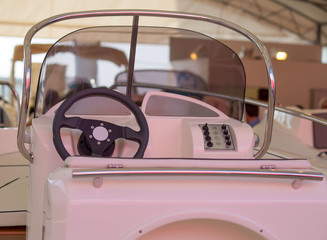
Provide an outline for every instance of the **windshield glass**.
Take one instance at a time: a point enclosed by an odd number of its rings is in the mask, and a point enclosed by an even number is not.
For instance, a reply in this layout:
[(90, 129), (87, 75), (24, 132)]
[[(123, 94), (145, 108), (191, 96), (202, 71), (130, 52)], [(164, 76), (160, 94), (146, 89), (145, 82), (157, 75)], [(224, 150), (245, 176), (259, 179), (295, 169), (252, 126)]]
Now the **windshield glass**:
[[(132, 99), (138, 103), (142, 102), (144, 94), (149, 90), (165, 91), (182, 94), (196, 98), (208, 103), (222, 111), (227, 115), (238, 119), (242, 119), (245, 90), (245, 75), (243, 66), (237, 55), (228, 47), (215, 39), (196, 32), (183, 29), (156, 27), (138, 27), (135, 60), (133, 74)], [(132, 27), (99, 27), (83, 29), (72, 33), (60, 39), (48, 52), (42, 65), (39, 82), (36, 103), (36, 115), (44, 114), (56, 103), (83, 89), (98, 87), (105, 87), (116, 89), (125, 94), (130, 68), (130, 59)]]

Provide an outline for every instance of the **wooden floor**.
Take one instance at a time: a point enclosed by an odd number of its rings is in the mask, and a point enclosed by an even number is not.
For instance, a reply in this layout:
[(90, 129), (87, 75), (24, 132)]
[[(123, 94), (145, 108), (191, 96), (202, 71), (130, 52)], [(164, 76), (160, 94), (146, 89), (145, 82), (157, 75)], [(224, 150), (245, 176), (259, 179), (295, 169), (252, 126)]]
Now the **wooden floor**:
[(24, 226), (17, 226), (15, 227), (0, 227), (0, 240), (25, 240), (26, 238), (26, 227)]

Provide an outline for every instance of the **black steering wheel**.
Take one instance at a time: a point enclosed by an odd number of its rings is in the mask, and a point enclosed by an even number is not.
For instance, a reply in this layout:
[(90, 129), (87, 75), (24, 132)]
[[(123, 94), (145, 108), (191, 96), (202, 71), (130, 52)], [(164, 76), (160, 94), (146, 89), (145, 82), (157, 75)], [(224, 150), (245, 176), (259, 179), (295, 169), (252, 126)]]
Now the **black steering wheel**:
[[(78, 129), (83, 132), (85, 140), (90, 149), (92, 156), (103, 157), (108, 149), (114, 147), (114, 143), (116, 139), (121, 138), (137, 142), (139, 145), (138, 149), (133, 158), (142, 158), (148, 143), (149, 133), (147, 122), (144, 115), (138, 106), (133, 101), (122, 94), (116, 91), (105, 88), (93, 88), (91, 89), (87, 89), (79, 92), (66, 99), (57, 110), (53, 122), (53, 140), (56, 150), (64, 161), (70, 155), (65, 148), (60, 135), (60, 128), (67, 128)], [(134, 116), (140, 128), (141, 129), (137, 132), (128, 127), (119, 126), (109, 122), (99, 120), (85, 119), (78, 117), (74, 117), (66, 118), (65, 114), (70, 107), (76, 102), (83, 98), (90, 97), (92, 96), (99, 96), (111, 98), (119, 102), (128, 108)], [(109, 108), (111, 106), (105, 106)]]

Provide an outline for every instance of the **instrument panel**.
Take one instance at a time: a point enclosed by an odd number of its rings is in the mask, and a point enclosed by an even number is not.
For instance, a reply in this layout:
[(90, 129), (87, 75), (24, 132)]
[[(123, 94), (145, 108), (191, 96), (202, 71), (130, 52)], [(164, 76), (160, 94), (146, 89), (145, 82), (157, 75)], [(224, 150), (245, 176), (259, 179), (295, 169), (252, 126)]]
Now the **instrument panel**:
[(204, 123), (206, 124), (199, 124), (199, 128), (200, 127), (202, 132), (203, 138), (204, 149), (209, 150), (235, 150), (235, 147), (233, 139), (229, 125), (225, 124), (210, 124)]

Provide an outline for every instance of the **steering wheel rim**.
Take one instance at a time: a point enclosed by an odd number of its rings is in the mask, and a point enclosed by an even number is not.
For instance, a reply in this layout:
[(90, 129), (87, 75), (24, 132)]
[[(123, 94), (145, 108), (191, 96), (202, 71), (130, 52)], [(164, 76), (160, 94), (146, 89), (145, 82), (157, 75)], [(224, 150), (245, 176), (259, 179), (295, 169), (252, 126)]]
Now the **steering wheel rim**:
[[(105, 145), (112, 144), (117, 138), (122, 138), (134, 141), (139, 143), (139, 147), (133, 158), (142, 158), (148, 143), (149, 133), (147, 122), (143, 113), (137, 105), (130, 99), (124, 95), (116, 91), (105, 88), (91, 88), (79, 92), (66, 99), (57, 110), (54, 117), (52, 129), (53, 133), (53, 142), (56, 149), (61, 158), (64, 160), (68, 157), (71, 156), (66, 149), (62, 141), (60, 133), (60, 129), (64, 127), (69, 128), (82, 130), (83, 133), (87, 132), (86, 136), (90, 136), (91, 143), (93, 143), (93, 138), (96, 143), (92, 145), (96, 153), (92, 156), (101, 156), (98, 150), (103, 146), (98, 146), (99, 149), (96, 146), (101, 144)], [(128, 108), (134, 116), (140, 129), (138, 132), (128, 127), (123, 127), (109, 122), (89, 119), (85, 119), (78, 117), (74, 117), (66, 118), (65, 114), (72, 105), (83, 98), (91, 97), (93, 96), (99, 96), (111, 98), (119, 102)], [(95, 128), (105, 128), (108, 132), (106, 133), (111, 139), (96, 136)], [(90, 132), (92, 132), (92, 138), (91, 136)]]

